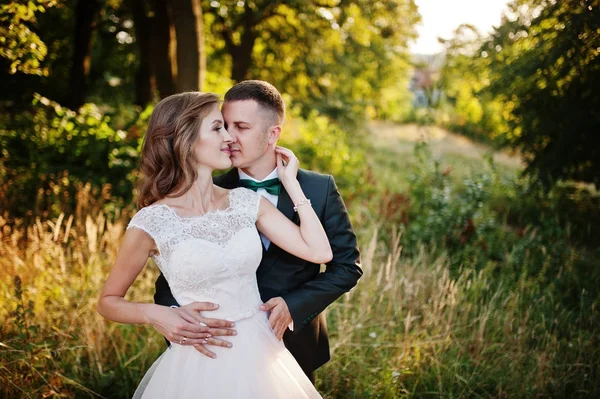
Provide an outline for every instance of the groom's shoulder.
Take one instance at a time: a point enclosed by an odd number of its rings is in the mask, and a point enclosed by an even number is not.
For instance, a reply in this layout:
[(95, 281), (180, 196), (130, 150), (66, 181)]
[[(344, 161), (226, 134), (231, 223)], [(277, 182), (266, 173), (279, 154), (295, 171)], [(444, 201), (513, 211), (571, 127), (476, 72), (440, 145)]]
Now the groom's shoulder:
[(316, 203), (325, 202), (329, 194), (335, 186), (334, 180), (331, 175), (316, 172), (304, 169), (298, 169), (297, 180), (305, 193), (312, 201), (316, 201)]
[(310, 182), (310, 184), (328, 184), (332, 180), (332, 176), (328, 174), (324, 174), (317, 172), (309, 170), (303, 169), (298, 169), (298, 179), (301, 184), (304, 182)]

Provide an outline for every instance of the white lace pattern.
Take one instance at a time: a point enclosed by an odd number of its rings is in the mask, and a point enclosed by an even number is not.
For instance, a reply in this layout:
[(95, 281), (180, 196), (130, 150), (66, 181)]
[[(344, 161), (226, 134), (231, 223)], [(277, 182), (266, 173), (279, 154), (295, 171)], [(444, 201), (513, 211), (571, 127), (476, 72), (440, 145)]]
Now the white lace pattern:
[(193, 217), (180, 217), (172, 207), (161, 204), (149, 206), (141, 209), (130, 221), (128, 228), (136, 227), (146, 232), (154, 240), (159, 252), (153, 259), (167, 280), (174, 297), (181, 306), (196, 301), (217, 303), (220, 309), (211, 312), (210, 316), (234, 321), (249, 317), (257, 313), (261, 302), (256, 280), (256, 272), (262, 257), (261, 240), (255, 227), (261, 195), (242, 187), (229, 191), (229, 207), (223, 210), (216, 211)]

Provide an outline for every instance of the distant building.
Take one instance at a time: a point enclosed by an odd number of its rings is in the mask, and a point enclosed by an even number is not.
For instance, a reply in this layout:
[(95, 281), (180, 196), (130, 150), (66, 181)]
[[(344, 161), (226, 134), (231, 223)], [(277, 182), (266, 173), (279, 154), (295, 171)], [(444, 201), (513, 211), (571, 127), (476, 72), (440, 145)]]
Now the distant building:
[(433, 107), (439, 103), (442, 93), (436, 86), (441, 68), (443, 66), (444, 58), (443, 54), (435, 55), (413, 55), (413, 61), (415, 68), (409, 86), (410, 91), (413, 93), (413, 104), (415, 108), (420, 108)]

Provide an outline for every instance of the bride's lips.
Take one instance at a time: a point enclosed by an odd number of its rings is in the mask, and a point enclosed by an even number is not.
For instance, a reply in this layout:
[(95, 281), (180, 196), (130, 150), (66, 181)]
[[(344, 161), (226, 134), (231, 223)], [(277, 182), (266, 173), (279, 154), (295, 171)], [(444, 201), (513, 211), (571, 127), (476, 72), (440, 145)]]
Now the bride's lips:
[(222, 148), (220, 151), (228, 155), (232, 154), (231, 153), (231, 149), (230, 151), (229, 147), (224, 147), (226, 148)]

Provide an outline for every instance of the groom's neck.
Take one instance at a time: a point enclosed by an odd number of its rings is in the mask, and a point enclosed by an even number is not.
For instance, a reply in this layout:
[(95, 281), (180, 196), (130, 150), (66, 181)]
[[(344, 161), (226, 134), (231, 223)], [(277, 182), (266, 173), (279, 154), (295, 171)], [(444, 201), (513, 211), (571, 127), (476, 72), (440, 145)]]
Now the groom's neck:
[(253, 178), (257, 180), (261, 180), (265, 179), (268, 175), (272, 173), (277, 166), (275, 161), (270, 162), (263, 162), (251, 165), (245, 168), (240, 168), (244, 173)]

